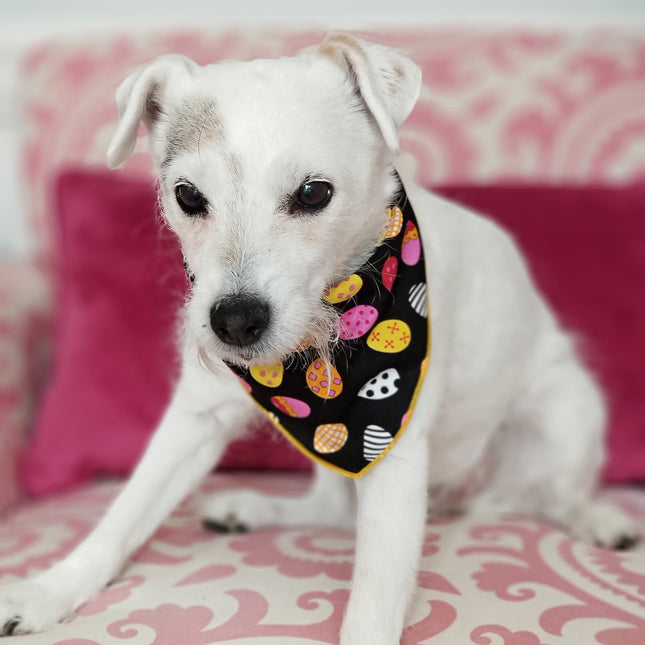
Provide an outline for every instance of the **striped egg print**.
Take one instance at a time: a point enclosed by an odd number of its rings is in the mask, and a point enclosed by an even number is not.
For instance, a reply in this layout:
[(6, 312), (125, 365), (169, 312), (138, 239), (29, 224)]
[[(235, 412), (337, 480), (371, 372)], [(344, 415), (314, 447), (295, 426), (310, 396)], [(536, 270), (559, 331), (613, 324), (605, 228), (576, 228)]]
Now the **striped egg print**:
[(428, 313), (427, 292), (426, 283), (418, 283), (411, 288), (409, 292), (409, 302), (415, 312), (423, 317), (427, 317)]
[(366, 461), (372, 461), (381, 455), (382, 452), (387, 449), (393, 439), (392, 435), (387, 431), (381, 427), (376, 425), (368, 425), (364, 431), (363, 442), (363, 456)]

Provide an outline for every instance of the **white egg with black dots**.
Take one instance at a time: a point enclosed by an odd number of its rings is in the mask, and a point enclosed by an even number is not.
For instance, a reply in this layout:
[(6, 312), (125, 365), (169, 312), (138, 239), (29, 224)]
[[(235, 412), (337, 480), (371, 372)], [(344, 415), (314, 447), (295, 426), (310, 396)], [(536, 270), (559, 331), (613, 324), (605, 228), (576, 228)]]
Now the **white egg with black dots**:
[(359, 397), (372, 400), (380, 400), (392, 396), (398, 392), (398, 388), (396, 383), (400, 378), (398, 371), (394, 368), (390, 368), (381, 372), (365, 384), (358, 392)]

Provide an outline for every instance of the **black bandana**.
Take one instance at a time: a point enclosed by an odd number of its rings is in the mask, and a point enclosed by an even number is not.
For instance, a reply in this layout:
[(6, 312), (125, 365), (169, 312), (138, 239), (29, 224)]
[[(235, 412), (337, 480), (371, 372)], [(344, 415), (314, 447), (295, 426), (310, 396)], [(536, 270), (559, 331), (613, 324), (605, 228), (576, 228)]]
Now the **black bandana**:
[(310, 349), (282, 364), (254, 366), (249, 369), (229, 365), (261, 408), (294, 445), (309, 457), (350, 477), (360, 477), (381, 460), (404, 431), (417, 398), (430, 355), (430, 340), (425, 268), (419, 231), (413, 210), (402, 186), (396, 205), (388, 209), (389, 226), (381, 244), (363, 267), (323, 294), (323, 298), (334, 305), (340, 313), (340, 339), (332, 358), (333, 365), (328, 365)]

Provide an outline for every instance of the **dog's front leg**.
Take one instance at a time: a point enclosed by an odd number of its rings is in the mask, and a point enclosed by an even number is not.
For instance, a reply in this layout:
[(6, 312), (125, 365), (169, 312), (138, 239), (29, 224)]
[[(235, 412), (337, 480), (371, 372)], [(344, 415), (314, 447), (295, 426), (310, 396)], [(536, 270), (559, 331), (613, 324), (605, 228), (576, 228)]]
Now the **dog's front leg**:
[(186, 365), (172, 401), (145, 454), (128, 483), (96, 528), (70, 555), (50, 569), (29, 580), (9, 585), (0, 590), (0, 625), (4, 635), (42, 630), (70, 615), (75, 609), (95, 595), (119, 573), (127, 557), (146, 540), (169, 513), (215, 464), (228, 442), (244, 424), (245, 399), (241, 390), (231, 377), (213, 375), (197, 364)]
[(416, 587), (417, 574), (424, 536), (427, 510), (428, 448), (422, 430), (411, 425), (388, 456), (369, 473), (357, 481), (358, 501), (357, 536), (355, 565), (351, 593), (341, 632), (340, 645), (394, 645), (400, 642), (407, 610)]

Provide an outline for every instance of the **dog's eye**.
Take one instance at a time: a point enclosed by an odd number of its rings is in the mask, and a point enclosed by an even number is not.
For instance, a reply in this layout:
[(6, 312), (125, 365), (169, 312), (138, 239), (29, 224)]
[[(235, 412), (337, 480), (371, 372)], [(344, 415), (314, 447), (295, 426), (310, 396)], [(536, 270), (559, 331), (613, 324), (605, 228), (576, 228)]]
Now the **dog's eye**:
[(333, 195), (333, 188), (328, 182), (322, 181), (309, 181), (302, 184), (295, 195), (293, 207), (295, 211), (303, 211), (314, 212), (322, 209), (328, 205)]
[(183, 183), (177, 185), (175, 189), (176, 199), (181, 209), (188, 215), (202, 215), (206, 213), (208, 204), (204, 196), (194, 185)]

